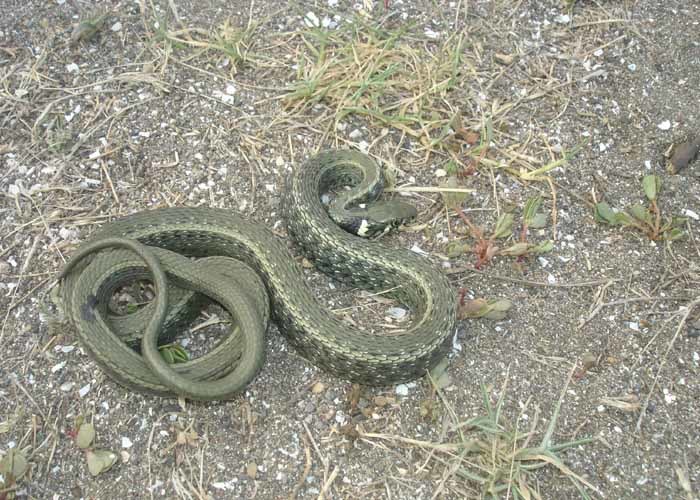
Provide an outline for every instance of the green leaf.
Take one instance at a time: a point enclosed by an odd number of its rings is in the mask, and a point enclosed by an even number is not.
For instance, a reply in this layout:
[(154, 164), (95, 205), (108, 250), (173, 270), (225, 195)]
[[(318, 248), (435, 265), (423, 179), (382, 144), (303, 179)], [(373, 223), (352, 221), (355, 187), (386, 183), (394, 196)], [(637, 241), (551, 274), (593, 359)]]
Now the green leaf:
[(554, 246), (553, 242), (551, 241), (546, 241), (538, 244), (534, 246), (530, 249), (531, 252), (535, 254), (540, 254), (547, 253), (553, 250)]
[[(468, 196), (468, 193), (452, 192), (442, 192), (443, 200), (448, 209), (453, 209), (460, 208), (466, 200)], [(442, 184), (442, 187), (451, 188), (458, 188), (462, 187), (455, 176), (451, 176)]]
[(452, 380), (448, 373), (448, 362), (447, 358), (443, 358), (430, 372), (430, 375), (437, 389), (443, 389), (452, 385)]
[(96, 433), (93, 423), (84, 423), (79, 427), (76, 439), (76, 443), (79, 448), (84, 449), (89, 448), (95, 439)]
[(636, 220), (626, 212), (617, 212), (617, 224), (624, 226), (639, 226)]
[(458, 164), (454, 161), (453, 160), (449, 160), (445, 166), (445, 170), (449, 176), (453, 176), (457, 174), (458, 173), (460, 168)]
[(605, 223), (612, 225), (619, 225), (618, 211), (617, 213), (610, 207), (608, 203), (604, 202), (600, 202), (595, 205), (594, 215), (596, 222)]
[(174, 364), (174, 357), (172, 353), (169, 349), (165, 349), (159, 348), (161, 356), (167, 364)]
[(524, 255), (528, 253), (530, 249), (530, 245), (525, 242), (520, 242), (498, 252), (502, 255), (515, 256), (519, 256)]
[(484, 298), (477, 298), (472, 300), (466, 300), (458, 307), (458, 317), (461, 321), (463, 319), (484, 317), (483, 316), (489, 312), (489, 304)]
[(506, 299), (500, 299), (489, 303), (488, 307), (489, 309), (487, 313), (483, 317), (487, 319), (496, 320), (500, 320), (505, 318), (507, 311), (512, 308), (513, 304), (510, 300)]
[(643, 189), (646, 196), (651, 202), (656, 199), (661, 187), (661, 181), (659, 177), (655, 175), (648, 175), (643, 178), (642, 183)]
[(512, 214), (504, 213), (499, 218), (496, 223), (493, 235), (494, 238), (505, 238), (509, 237), (512, 233), (513, 222), (513, 218)]
[(460, 256), (470, 251), (471, 247), (469, 244), (463, 243), (460, 241), (453, 241), (448, 243), (446, 249), (446, 253), (448, 258), (455, 258)]
[(526, 225), (533, 228), (533, 221), (535, 217), (536, 217), (542, 202), (542, 197), (539, 196), (528, 199), (525, 205), (523, 213), (523, 218)]
[(86, 454), (86, 459), (89, 471), (91, 475), (96, 476), (108, 470), (116, 463), (117, 457), (115, 453), (108, 450), (89, 450)]
[(629, 207), (628, 211), (632, 216), (638, 220), (649, 224), (653, 224), (652, 216), (648, 209), (640, 204), (635, 204)]
[(678, 227), (674, 227), (664, 233), (664, 239), (671, 241), (679, 239), (684, 237), (685, 236), (685, 232), (679, 228)]
[(164, 360), (169, 364), (174, 364), (187, 362), (190, 359), (187, 352), (180, 344), (174, 343), (161, 346), (159, 346), (159, 350)]
[(16, 448), (11, 448), (4, 457), (0, 461), (0, 478), (5, 478), (0, 481), (0, 486), (9, 487), (24, 475), (28, 468), (28, 463), (26, 458), (23, 453)]
[(685, 217), (673, 216), (671, 222), (671, 226), (674, 227), (679, 228), (685, 226), (689, 218)]
[(529, 224), (530, 229), (531, 228), (538, 229), (542, 228), (546, 226), (548, 220), (546, 215), (542, 213), (537, 213), (533, 218)]

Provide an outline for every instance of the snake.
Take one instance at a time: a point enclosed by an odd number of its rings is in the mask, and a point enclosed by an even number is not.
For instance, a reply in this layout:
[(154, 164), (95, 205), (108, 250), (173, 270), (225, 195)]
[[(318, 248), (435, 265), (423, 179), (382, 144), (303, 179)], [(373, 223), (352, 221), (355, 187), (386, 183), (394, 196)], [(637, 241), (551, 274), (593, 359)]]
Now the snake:
[[(108, 222), (81, 244), (59, 275), (64, 310), (84, 348), (106, 374), (121, 385), (138, 392), (200, 400), (227, 400), (243, 392), (264, 365), (267, 332), (270, 318), (294, 349), (304, 358), (333, 375), (362, 385), (385, 386), (420, 379), (449, 353), (456, 327), (456, 296), (448, 279), (429, 258), (405, 248), (391, 248), (375, 237), (417, 215), (415, 207), (398, 200), (379, 200), (386, 182), (381, 167), (367, 155), (353, 150), (327, 150), (314, 155), (286, 176), (281, 206), (288, 236), (306, 259), (334, 280), (394, 299), (410, 311), (407, 327), (383, 332), (344, 321), (325, 306), (308, 283), (306, 270), (285, 240), (262, 225), (228, 209), (203, 207), (168, 207), (142, 211)], [(204, 355), (182, 363), (168, 364), (159, 353), (159, 346), (172, 340), (207, 299), (220, 305), (233, 317), (230, 332)], [(110, 310), (110, 297), (121, 287), (140, 278), (153, 282), (155, 298), (136, 313), (120, 317)]]

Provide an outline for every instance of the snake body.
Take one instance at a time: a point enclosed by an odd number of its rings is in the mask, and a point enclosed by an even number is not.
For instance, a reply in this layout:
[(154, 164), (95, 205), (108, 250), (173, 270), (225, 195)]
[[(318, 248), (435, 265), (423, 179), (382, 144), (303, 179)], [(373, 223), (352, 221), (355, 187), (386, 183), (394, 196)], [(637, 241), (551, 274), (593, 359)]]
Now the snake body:
[[(103, 369), (118, 382), (137, 391), (207, 400), (231, 398), (245, 388), (263, 364), (268, 301), (274, 322), (302, 356), (338, 376), (366, 385), (384, 385), (417, 379), (447, 354), (456, 322), (455, 295), (447, 279), (426, 258), (404, 249), (397, 249), (353, 235), (348, 230), (364, 235), (379, 232), (396, 220), (411, 214), (402, 203), (382, 202), (366, 208), (381, 192), (383, 181), (379, 167), (365, 155), (347, 151), (327, 151), (311, 159), (287, 179), (283, 208), (289, 234), (315, 266), (335, 279), (371, 291), (383, 291), (412, 310), (412, 322), (406, 330), (385, 336), (348, 325), (322, 306), (306, 282), (303, 270), (291, 255), (283, 241), (261, 225), (247, 220), (232, 211), (210, 208), (167, 208), (137, 213), (107, 224), (80, 247), (62, 274), (65, 309), (85, 347)], [(162, 343), (183, 323), (181, 311), (201, 294), (207, 295), (231, 312), (237, 327), (209, 353), (183, 364), (167, 365), (156, 359), (158, 334)], [(114, 333), (119, 328), (107, 305), (112, 292), (126, 280), (148, 277), (150, 273), (156, 284), (158, 299), (141, 312), (143, 327), (150, 316), (155, 331), (143, 336), (141, 355), (129, 345), (141, 332)], [(321, 194), (349, 184), (355, 187), (338, 195), (329, 208), (322, 203)], [(111, 241), (136, 241), (125, 248), (105, 249)], [(143, 264), (144, 255), (160, 264), (162, 271)], [(165, 272), (167, 284), (157, 276)], [(154, 319), (158, 307), (160, 316)]]

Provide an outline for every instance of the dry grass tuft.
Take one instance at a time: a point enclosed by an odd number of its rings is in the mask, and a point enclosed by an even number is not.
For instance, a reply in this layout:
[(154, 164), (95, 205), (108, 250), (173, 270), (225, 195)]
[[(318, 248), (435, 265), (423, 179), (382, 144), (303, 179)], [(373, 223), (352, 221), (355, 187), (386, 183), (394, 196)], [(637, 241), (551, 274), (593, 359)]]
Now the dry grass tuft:
[(371, 123), (395, 128), (420, 141), (424, 147), (433, 148), (448, 135), (458, 113), (445, 98), (458, 86), (460, 74), (466, 66), (463, 51), (464, 40), (462, 34), (456, 34), (441, 42), (413, 35), (403, 28), (392, 31), (358, 17), (351, 23), (343, 24), (336, 30), (313, 28), (299, 34), (304, 44), (298, 56), (296, 80), (283, 99), (289, 113), (301, 112), (321, 102), (332, 110), (334, 127), (349, 115), (365, 116)]
[[(567, 383), (539, 442), (533, 442), (537, 435), (541, 435), (539, 409), (535, 408), (533, 417), (529, 418), (524, 415), (531, 401), (526, 402), (516, 422), (509, 422), (502, 413), (507, 379), (494, 406), (487, 390), (482, 388), (483, 401), (486, 414), (465, 421), (460, 419), (442, 393), (436, 388), (446, 409), (446, 429), (441, 440), (436, 442), (417, 440), (395, 435), (363, 432), (360, 437), (373, 444), (379, 441), (402, 447), (417, 447), (428, 453), (424, 466), (433, 465), (433, 470), (441, 470), (442, 478), (433, 495), (434, 499), (447, 491), (473, 498), (488, 498), (539, 499), (545, 497), (539, 488), (537, 472), (542, 469), (553, 468), (572, 483), (583, 498), (589, 498), (588, 490), (597, 492), (596, 488), (583, 477), (577, 474), (566, 465), (560, 452), (592, 442), (594, 438), (584, 438), (557, 444), (552, 441)], [(518, 424), (531, 420), (528, 431), (521, 431)]]

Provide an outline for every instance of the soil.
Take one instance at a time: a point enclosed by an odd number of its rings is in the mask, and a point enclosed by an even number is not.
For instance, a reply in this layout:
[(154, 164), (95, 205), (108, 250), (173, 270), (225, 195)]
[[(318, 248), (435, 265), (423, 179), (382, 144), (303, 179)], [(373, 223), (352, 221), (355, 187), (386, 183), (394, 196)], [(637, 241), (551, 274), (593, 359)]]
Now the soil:
[[(438, 443), (454, 438), (449, 424), (485, 414), (484, 396), (493, 403), (503, 397), (503, 416), (539, 443), (553, 417), (555, 444), (591, 436), (592, 440), (559, 453), (569, 469), (589, 483), (588, 495), (606, 498), (695, 498), (700, 487), (700, 333), (699, 159), (672, 175), (666, 166), (670, 148), (700, 134), (700, 3), (684, 1), (526, 1), (386, 2), (305, 2), (287, 4), (259, 1), (105, 2), (1, 0), (0, 7), (0, 310), (3, 314), (0, 378), (0, 457), (15, 447), (29, 459), (29, 468), (11, 493), (20, 498), (433, 498), (487, 497), (482, 487), (459, 476), (424, 447), (399, 442), (399, 437)], [(439, 187), (449, 157), (443, 150), (426, 155), (419, 141), (405, 140), (399, 131), (351, 115), (334, 131), (324, 101), (293, 115), (280, 98), (295, 80), (298, 57), (306, 48), (296, 31), (306, 29), (307, 12), (343, 24), (359, 14), (376, 23), (389, 13), (392, 26), (405, 26), (428, 40), (462, 31), (468, 40), (459, 88), (445, 98), (477, 133), (486, 114), (499, 116), (487, 162), (459, 181), (475, 191), (462, 205), (474, 223), (490, 228), (503, 210), (518, 214), (527, 199), (539, 194), (550, 223), (528, 235), (532, 242), (554, 240), (551, 253), (521, 258), (497, 256), (477, 270), (471, 252), (447, 259), (447, 243), (468, 232), (458, 216), (447, 217), (439, 191), (403, 196), (419, 207), (417, 221), (382, 238), (388, 246), (422, 249), (469, 298), (508, 299), (514, 304), (502, 320), (468, 319), (460, 321), (448, 370), (451, 381), (438, 397), (428, 379), (396, 387), (359, 387), (321, 371), (293, 352), (275, 326), (270, 326), (265, 367), (243, 395), (234, 401), (206, 404), (156, 398), (131, 392), (110, 381), (82, 349), (50, 297), (54, 278), (79, 243), (108, 219), (160, 206), (210, 206), (234, 209), (286, 239), (279, 203), (286, 175), (322, 147), (362, 147), (379, 160), (398, 167), (396, 186)], [(602, 200), (618, 208), (646, 202), (640, 181), (653, 173), (662, 179), (658, 205), (664, 219), (684, 215), (682, 239), (653, 241), (642, 232), (596, 223), (592, 206)], [(396, 325), (396, 305), (370, 297), (306, 269), (319, 300), (350, 321)], [(227, 20), (243, 31), (251, 19), (259, 23), (248, 43), (249, 59), (238, 65), (227, 55), (164, 41), (161, 34), (189, 27), (210, 31)], [(117, 453), (115, 466), (93, 478), (73, 437), (78, 416), (94, 421), (97, 447)], [(532, 485), (545, 498), (575, 498), (581, 495), (565, 473), (548, 466), (536, 472)], [(545, 166), (578, 146), (576, 155), (547, 173), (549, 179), (522, 180), (521, 165)], [(226, 329), (217, 325), (182, 335), (194, 353)], [(94, 20), (97, 8), (107, 16), (93, 35), (85, 21)], [(122, 300), (150, 300), (143, 287)], [(212, 307), (200, 319), (222, 314)]]

